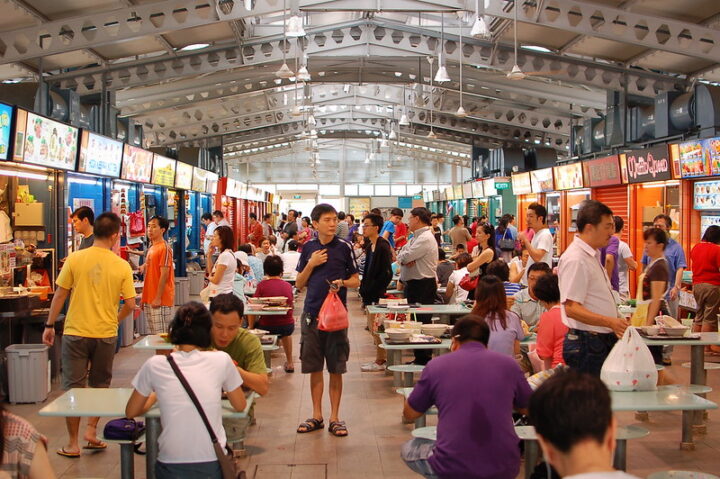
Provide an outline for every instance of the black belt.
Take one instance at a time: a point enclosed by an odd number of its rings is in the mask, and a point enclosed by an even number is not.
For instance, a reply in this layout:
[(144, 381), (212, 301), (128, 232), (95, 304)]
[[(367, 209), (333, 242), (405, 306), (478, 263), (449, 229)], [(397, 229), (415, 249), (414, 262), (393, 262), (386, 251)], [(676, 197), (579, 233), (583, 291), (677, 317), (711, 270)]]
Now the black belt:
[(588, 334), (592, 335), (603, 336), (610, 335), (615, 336), (615, 333), (601, 333), (593, 331), (574, 329), (570, 328), (572, 329), (569, 329), (569, 333), (574, 334)]

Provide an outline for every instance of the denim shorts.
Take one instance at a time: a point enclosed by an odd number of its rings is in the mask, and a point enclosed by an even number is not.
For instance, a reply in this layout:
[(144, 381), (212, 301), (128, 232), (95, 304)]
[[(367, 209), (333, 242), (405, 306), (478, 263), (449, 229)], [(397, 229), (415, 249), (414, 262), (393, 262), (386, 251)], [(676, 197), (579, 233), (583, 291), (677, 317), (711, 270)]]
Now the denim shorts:
[(567, 366), (574, 369), (594, 375), (599, 377), (602, 366), (605, 360), (618, 339), (614, 333), (599, 333), (588, 331), (574, 329), (570, 329), (566, 335), (563, 345), (563, 358)]

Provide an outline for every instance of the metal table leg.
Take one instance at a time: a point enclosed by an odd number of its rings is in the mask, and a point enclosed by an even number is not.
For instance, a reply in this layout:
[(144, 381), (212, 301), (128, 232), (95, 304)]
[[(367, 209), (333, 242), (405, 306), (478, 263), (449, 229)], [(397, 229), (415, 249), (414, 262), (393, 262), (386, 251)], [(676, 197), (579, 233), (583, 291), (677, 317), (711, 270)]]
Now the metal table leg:
[[(693, 345), (691, 348), (691, 359), (690, 384), (705, 385), (706, 383), (706, 372), (704, 368), (704, 350), (705, 346), (699, 345)], [(692, 425), (696, 432), (701, 433), (706, 433), (706, 427), (703, 420), (705, 411), (700, 410), (691, 413), (693, 417), (692, 421)], [(705, 397), (704, 393), (701, 397)]]
[(415, 420), (414, 427), (417, 428), (425, 427), (426, 425), (426, 415), (424, 414)]
[(120, 457), (121, 473), (121, 479), (134, 479), (134, 443), (124, 443), (120, 445), (121, 459)]
[(627, 467), (627, 440), (617, 439), (616, 442), (616, 448), (614, 454), (613, 467), (616, 469), (625, 471)]
[(693, 415), (695, 411), (682, 411), (682, 440), (680, 446), (680, 450), (695, 450), (695, 445), (693, 439), (693, 429), (692, 425), (693, 421)]
[(264, 350), (263, 353), (266, 366), (266, 368), (271, 368), (271, 352), (268, 350)]
[(412, 372), (406, 372), (404, 373), (403, 374), (403, 386), (406, 387), (412, 387), (414, 386), (413, 381), (414, 377)]
[(160, 417), (148, 417), (146, 420), (146, 469), (147, 479), (155, 479), (155, 465), (157, 460), (158, 450), (158, 440), (161, 429)]
[(525, 470), (525, 479), (529, 479), (537, 463), (539, 454), (539, 445), (536, 440), (532, 440), (526, 439), (524, 442)]

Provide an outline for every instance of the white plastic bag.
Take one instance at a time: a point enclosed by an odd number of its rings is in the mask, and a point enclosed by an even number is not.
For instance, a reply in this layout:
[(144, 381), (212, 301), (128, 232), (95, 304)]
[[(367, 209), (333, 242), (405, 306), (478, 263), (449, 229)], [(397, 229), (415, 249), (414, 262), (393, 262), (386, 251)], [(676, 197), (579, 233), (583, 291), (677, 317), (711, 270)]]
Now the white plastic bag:
[(631, 391), (656, 390), (658, 375), (651, 352), (634, 327), (628, 327), (623, 336), (614, 346), (604, 363), (601, 370), (601, 378), (610, 390), (617, 391)]

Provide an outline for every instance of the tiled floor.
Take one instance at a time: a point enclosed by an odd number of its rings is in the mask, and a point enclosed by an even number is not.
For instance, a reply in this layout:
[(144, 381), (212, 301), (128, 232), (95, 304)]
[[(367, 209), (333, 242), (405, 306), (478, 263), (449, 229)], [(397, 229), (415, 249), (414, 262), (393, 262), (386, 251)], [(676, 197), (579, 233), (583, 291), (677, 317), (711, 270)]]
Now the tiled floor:
[[(314, 478), (372, 479), (377, 478), (417, 478), (398, 457), (401, 444), (409, 439), (412, 426), (401, 424), (402, 399), (391, 390), (391, 378), (379, 373), (360, 373), (360, 364), (374, 359), (374, 348), (369, 335), (364, 329), (366, 323), (356, 297), (351, 294), (351, 358), (345, 378), (341, 416), (347, 423), (350, 434), (348, 438), (335, 438), (325, 430), (303, 435), (294, 432), (298, 423), (311, 415), (309, 378), (297, 372), (287, 375), (281, 368), (284, 358), (280, 350), (273, 358), (274, 371), (272, 376), (270, 393), (257, 401), (256, 412), (257, 424), (251, 427), (246, 444), (248, 455), (244, 463), (249, 478), (297, 479)], [(720, 472), (720, 412), (711, 410), (707, 426), (708, 434), (696, 436), (696, 451), (679, 451), (681, 416), (679, 412), (650, 414), (650, 421), (642, 424), (652, 432), (647, 438), (629, 442), (628, 471), (641, 477), (658, 470), (685, 469), (716, 473)], [(52, 464), (60, 478), (119, 478), (119, 448), (112, 446), (106, 451), (87, 454), (76, 460), (63, 458), (53, 453), (65, 442), (64, 419), (39, 417), (37, 413), (42, 405), (9, 406), (11, 410), (27, 418), (49, 437)], [(136, 371), (150, 354), (124, 347), (115, 359), (113, 386), (127, 387)], [(687, 383), (689, 372), (678, 365), (689, 358), (688, 348), (676, 348), (672, 370), (681, 383)], [(709, 384), (715, 389), (708, 398), (720, 403), (720, 371), (709, 371)], [(136, 478), (145, 477), (143, 456), (136, 456)], [(623, 413), (618, 416), (621, 425), (636, 423), (633, 413)], [(56, 384), (51, 399), (59, 395)], [(325, 406), (329, 407), (326, 393)]]

